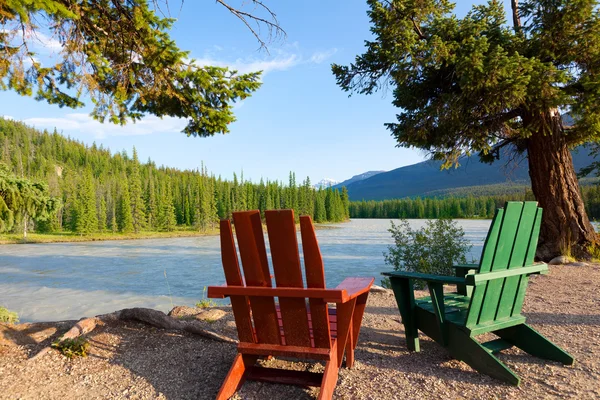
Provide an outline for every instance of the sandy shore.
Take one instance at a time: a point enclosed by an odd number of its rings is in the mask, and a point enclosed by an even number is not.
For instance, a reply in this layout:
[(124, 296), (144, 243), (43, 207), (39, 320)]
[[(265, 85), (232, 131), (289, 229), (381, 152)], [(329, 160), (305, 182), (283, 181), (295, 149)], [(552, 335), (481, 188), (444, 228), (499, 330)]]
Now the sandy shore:
[[(496, 398), (519, 399), (568, 398), (589, 399), (600, 398), (600, 264), (586, 267), (552, 266), (550, 275), (532, 277), (524, 309), (530, 324), (573, 355), (576, 360), (575, 366), (566, 367), (554, 362), (547, 362), (514, 349), (505, 351), (498, 357), (523, 378), (518, 389), (471, 370), (466, 364), (451, 359), (443, 348), (421, 334), (421, 353), (411, 353), (406, 349), (402, 326), (392, 293), (374, 293), (370, 295), (356, 354), (356, 365), (352, 370), (341, 368), (334, 398), (341, 399), (417, 399)], [(73, 324), (67, 323), (24, 324), (16, 326), (0, 325), (0, 399), (105, 399), (209, 399), (214, 398), (229, 368), (235, 354), (235, 346), (190, 335), (165, 331), (134, 323), (117, 323), (98, 328), (89, 335), (91, 345), (89, 357), (70, 360), (55, 351), (33, 361), (27, 360)], [(247, 382), (234, 398), (241, 399), (313, 399), (319, 390), (252, 382)], [(230, 313), (219, 319), (208, 318), (207, 327), (235, 339), (235, 328)], [(299, 369), (320, 370), (322, 365), (276, 360), (267, 363)]]

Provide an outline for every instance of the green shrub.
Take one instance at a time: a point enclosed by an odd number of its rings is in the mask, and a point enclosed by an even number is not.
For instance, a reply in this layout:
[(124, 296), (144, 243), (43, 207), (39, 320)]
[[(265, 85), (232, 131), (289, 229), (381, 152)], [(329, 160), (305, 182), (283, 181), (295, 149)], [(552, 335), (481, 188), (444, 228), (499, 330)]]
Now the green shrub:
[(13, 324), (19, 322), (18, 314), (16, 312), (12, 312), (7, 309), (3, 307), (0, 307), (0, 322), (5, 323), (9, 323)]
[(199, 308), (206, 308), (213, 307), (217, 305), (217, 303), (211, 299), (208, 299), (206, 296), (207, 288), (208, 287), (204, 286), (202, 300), (196, 303), (196, 307)]
[[(455, 275), (452, 266), (457, 264), (466, 263), (466, 255), (470, 250), (472, 246), (464, 236), (464, 231), (456, 222), (450, 219), (438, 219), (434, 220), (427, 220), (423, 229), (412, 230), (407, 220), (401, 220), (397, 226), (392, 220), (389, 230), (396, 244), (388, 247), (388, 253), (384, 253), (385, 262), (396, 270), (441, 275)], [(415, 286), (421, 288), (425, 286), (424, 281), (416, 281)], [(382, 281), (382, 285), (389, 287), (389, 280)]]
[(90, 345), (86, 337), (80, 336), (73, 339), (66, 339), (61, 341), (57, 341), (51, 344), (51, 347), (59, 350), (62, 354), (68, 358), (73, 358), (77, 356), (86, 357)]

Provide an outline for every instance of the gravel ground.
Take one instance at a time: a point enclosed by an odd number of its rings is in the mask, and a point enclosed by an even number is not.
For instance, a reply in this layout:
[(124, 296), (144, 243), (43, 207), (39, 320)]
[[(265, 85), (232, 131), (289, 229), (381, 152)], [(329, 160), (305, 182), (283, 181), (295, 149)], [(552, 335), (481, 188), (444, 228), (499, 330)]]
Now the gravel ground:
[[(531, 279), (524, 310), (530, 324), (575, 357), (576, 365), (566, 367), (554, 362), (547, 362), (513, 349), (502, 352), (499, 358), (523, 378), (518, 389), (471, 370), (466, 364), (451, 359), (443, 348), (421, 334), (421, 353), (412, 353), (406, 350), (402, 326), (392, 293), (371, 293), (356, 354), (356, 365), (352, 370), (341, 368), (334, 399), (420, 399), (493, 398), (522, 399), (567, 398), (600, 399), (600, 264), (585, 267), (551, 266), (551, 274)], [(35, 360), (29, 359), (75, 322), (68, 321), (61, 323), (25, 324), (14, 326), (0, 325), (0, 399), (106, 399), (213, 399), (235, 356), (235, 345), (212, 341), (188, 334), (169, 332), (134, 323), (117, 323), (97, 328), (89, 336), (91, 347), (88, 357), (69, 360), (54, 350)], [(309, 390), (291, 386), (246, 382), (234, 399), (310, 399), (318, 395), (318, 389)], [(235, 327), (230, 314), (217, 309), (200, 312), (179, 308), (177, 317), (204, 319), (206, 326), (231, 337), (235, 337)], [(273, 359), (262, 363), (272, 366), (322, 371), (322, 365)]]

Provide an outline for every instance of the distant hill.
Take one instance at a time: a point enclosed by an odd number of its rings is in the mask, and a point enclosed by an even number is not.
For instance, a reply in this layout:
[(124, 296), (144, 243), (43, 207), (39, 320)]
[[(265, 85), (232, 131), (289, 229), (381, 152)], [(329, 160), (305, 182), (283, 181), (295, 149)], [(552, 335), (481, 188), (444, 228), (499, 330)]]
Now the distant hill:
[(356, 175), (342, 182), (335, 185), (334, 188), (342, 189), (341, 188), (341, 187), (346, 186), (346, 187), (352, 183), (362, 180), (370, 178), (376, 175), (387, 171), (368, 171), (361, 174)]
[[(497, 161), (492, 165), (479, 162), (478, 157), (474, 155), (469, 157), (465, 156), (460, 160), (461, 167), (448, 170), (440, 171), (441, 161), (430, 160), (386, 172), (379, 173), (366, 179), (354, 181), (346, 185), (351, 200), (378, 200), (422, 196), (420, 197), (445, 196), (459, 194), (465, 195), (471, 191), (475, 194), (486, 195), (515, 190), (520, 191), (530, 186), (527, 161), (524, 157), (519, 163), (515, 162), (509, 163), (504, 159)], [(592, 163), (594, 159), (588, 155), (588, 150), (584, 148), (578, 148), (572, 152), (576, 171)]]

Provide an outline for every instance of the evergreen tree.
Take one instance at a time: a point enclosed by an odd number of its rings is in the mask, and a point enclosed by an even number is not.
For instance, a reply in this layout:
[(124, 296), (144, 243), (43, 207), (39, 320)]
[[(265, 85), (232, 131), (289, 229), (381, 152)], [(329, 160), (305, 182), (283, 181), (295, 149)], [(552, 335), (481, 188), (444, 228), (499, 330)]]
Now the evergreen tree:
[[(369, 94), (388, 84), (393, 87), (393, 104), (400, 112), (395, 123), (386, 124), (401, 146), (422, 148), (445, 162), (444, 166), (458, 165), (460, 157), (466, 152), (480, 152), (482, 161), (491, 162), (510, 153), (511, 148), (527, 152), (533, 194), (544, 210), (537, 256), (545, 260), (560, 254), (561, 244), (572, 243), (574, 252), (585, 256), (598, 239), (586, 213), (569, 149), (587, 141), (599, 142), (598, 123), (600, 116), (600, 87), (597, 83), (600, 69), (600, 9), (598, 0), (537, 0), (511, 1), (511, 8), (505, 8), (501, 0), (492, 0), (484, 5), (474, 5), (469, 13), (460, 19), (453, 13), (454, 4), (446, 0), (390, 1), (369, 0), (369, 12), (374, 38), (366, 43), (367, 50), (349, 66), (332, 65), (337, 82), (343, 90)], [(568, 112), (573, 122), (563, 121), (562, 112)], [(507, 25), (507, 12), (511, 12), (512, 28)]]
[[(204, 136), (229, 132), (229, 124), (234, 121), (233, 104), (236, 100), (243, 100), (260, 87), (260, 72), (241, 74), (218, 66), (203, 66), (189, 59), (189, 52), (180, 50), (169, 35), (174, 19), (164, 18), (157, 3), (139, 0), (99, 1), (28, 0), (0, 2), (0, 18), (4, 31), (0, 38), (0, 62), (0, 86), (25, 96), (35, 95), (36, 99), (63, 107), (78, 108), (84, 106), (82, 95), (89, 96), (94, 106), (91, 116), (101, 121), (122, 124), (129, 120), (137, 120), (146, 114), (184, 118), (189, 121), (184, 131), (187, 135)], [(38, 57), (34, 41), (43, 34), (59, 38), (65, 50), (54, 55), (58, 58), (43, 62), (45, 57)], [(282, 33), (275, 18), (259, 18), (247, 10), (240, 10), (220, 2), (249, 27), (255, 24)], [(255, 28), (251, 29), (261, 44), (265, 43)], [(15, 46), (14, 36), (24, 43)], [(77, 85), (79, 90), (70, 90)]]
[(133, 147), (133, 160), (129, 177), (129, 193), (131, 208), (131, 213), (133, 229), (134, 233), (139, 233), (145, 226), (146, 221), (145, 210), (146, 206), (145, 206), (142, 194), (142, 184), (139, 167), (140, 167), (136, 149)]
[(100, 199), (98, 211), (98, 231), (101, 232), (105, 232), (107, 228), (106, 222), (107, 220), (107, 207), (106, 202), (103, 196), (101, 196)]
[(168, 178), (163, 184), (161, 191), (161, 203), (162, 207), (159, 216), (159, 228), (164, 231), (173, 231), (176, 226), (176, 219), (175, 208), (173, 202), (172, 191), (170, 181)]
[(121, 189), (121, 193), (119, 210), (119, 214), (117, 219), (119, 230), (123, 233), (130, 233), (134, 231), (133, 217), (131, 210), (131, 204), (129, 188), (129, 182), (127, 177), (123, 177)]
[(156, 190), (154, 182), (154, 178), (151, 174), (149, 178), (148, 188), (146, 194), (147, 214), (147, 224), (150, 229), (153, 229), (157, 227), (157, 223), (158, 209), (157, 201)]
[(77, 195), (75, 207), (75, 213), (76, 217), (75, 222), (75, 232), (82, 234), (89, 234), (97, 231), (98, 227), (98, 220), (96, 202), (96, 193), (93, 179), (91, 169), (88, 168), (84, 176), (80, 180), (77, 190)]

